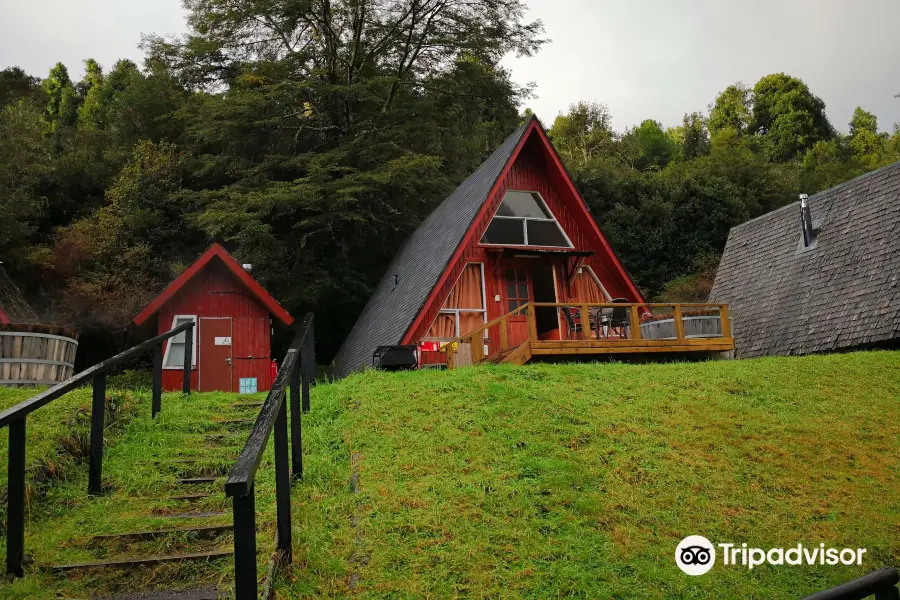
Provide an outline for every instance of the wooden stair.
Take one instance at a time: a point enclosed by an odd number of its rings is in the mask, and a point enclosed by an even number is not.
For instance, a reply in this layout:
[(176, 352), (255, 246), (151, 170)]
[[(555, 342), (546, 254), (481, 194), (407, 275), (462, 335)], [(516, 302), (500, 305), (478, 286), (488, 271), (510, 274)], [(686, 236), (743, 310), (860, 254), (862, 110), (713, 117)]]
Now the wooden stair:
[[(74, 539), (72, 545), (76, 557), (67, 561), (37, 561), (36, 567), (63, 580), (103, 580), (105, 588), (131, 590), (118, 596), (105, 596), (110, 600), (142, 600), (161, 599), (204, 600), (230, 597), (230, 592), (203, 586), (214, 585), (216, 569), (222, 569), (222, 561), (233, 560), (233, 527), (222, 490), (223, 466), (236, 460), (236, 446), (207, 443), (204, 450), (188, 458), (176, 448), (164, 449), (161, 455), (150, 453), (138, 462), (150, 467), (168, 483), (152, 495), (122, 495), (121, 504), (129, 506), (121, 515), (126, 518), (116, 532), (117, 516), (110, 515), (107, 523), (113, 526), (111, 531)], [(254, 420), (213, 416), (210, 421), (217, 431), (201, 434), (210, 443), (234, 437), (246, 437)], [(178, 565), (184, 563), (183, 572), (202, 575), (199, 579), (183, 578), (177, 588), (169, 576), (183, 568)], [(132, 515), (139, 521), (147, 517), (157, 524), (152, 526), (129, 525), (127, 515)], [(196, 589), (185, 589), (193, 582)], [(189, 522), (196, 522), (197, 526), (185, 526)]]
[(499, 363), (503, 364), (524, 365), (530, 361), (532, 357), (530, 341), (525, 341), (506, 355)]

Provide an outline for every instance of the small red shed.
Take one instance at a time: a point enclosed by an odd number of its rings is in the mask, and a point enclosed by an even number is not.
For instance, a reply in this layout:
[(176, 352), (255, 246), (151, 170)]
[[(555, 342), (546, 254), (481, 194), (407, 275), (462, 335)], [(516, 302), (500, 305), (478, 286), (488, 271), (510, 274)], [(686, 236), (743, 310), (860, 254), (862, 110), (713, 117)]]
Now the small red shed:
[[(194, 330), (191, 386), (195, 390), (236, 392), (267, 391), (271, 385), (271, 337), (274, 320), (287, 327), (294, 323), (291, 316), (220, 244), (214, 244), (193, 263), (142, 310), (132, 321), (138, 326), (148, 326), (155, 321), (155, 330), (161, 334), (189, 321), (196, 323)], [(185, 339), (184, 332), (163, 344), (163, 390), (180, 391), (183, 378)]]

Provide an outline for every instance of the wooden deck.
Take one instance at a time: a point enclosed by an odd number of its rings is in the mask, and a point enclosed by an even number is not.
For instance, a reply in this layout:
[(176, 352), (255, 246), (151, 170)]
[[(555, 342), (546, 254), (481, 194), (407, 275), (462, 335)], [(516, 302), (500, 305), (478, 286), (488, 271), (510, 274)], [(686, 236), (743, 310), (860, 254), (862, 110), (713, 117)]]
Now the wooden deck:
[[(447, 365), (450, 369), (487, 362), (514, 364), (524, 364), (537, 357), (549, 357), (578, 359), (593, 355), (613, 355), (632, 356), (642, 354), (708, 354), (735, 350), (727, 304), (587, 304), (529, 303), (446, 345)], [(537, 331), (536, 308), (554, 308), (560, 320), (560, 328), (555, 334), (561, 339), (548, 339)], [(510, 317), (526, 315), (529, 337), (517, 345), (510, 344), (507, 324)], [(474, 341), (488, 339), (493, 335), (499, 340), (499, 348), (485, 356), (485, 345)], [(561, 311), (568, 311), (572, 318), (566, 321)], [(590, 323), (589, 327), (581, 327), (581, 323)]]

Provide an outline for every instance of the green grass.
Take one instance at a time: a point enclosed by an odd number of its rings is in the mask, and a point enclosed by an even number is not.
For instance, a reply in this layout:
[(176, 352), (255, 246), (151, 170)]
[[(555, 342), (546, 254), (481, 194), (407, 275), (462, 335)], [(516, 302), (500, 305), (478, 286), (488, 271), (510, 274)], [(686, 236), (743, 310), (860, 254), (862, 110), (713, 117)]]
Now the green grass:
[[(305, 480), (295, 486), (293, 497), (294, 568), (276, 582), (277, 597), (475, 598), (798, 598), (883, 566), (900, 564), (900, 453), (900, 353), (874, 352), (826, 356), (662, 365), (597, 364), (467, 368), (451, 372), (365, 373), (313, 389), (312, 412), (304, 418)], [(214, 449), (203, 445), (200, 434), (239, 397), (225, 394), (166, 395), (159, 422), (149, 420), (149, 396), (133, 393), (133, 419), (108, 441), (103, 478), (114, 488), (103, 498), (90, 500), (85, 496), (87, 465), (77, 465), (45, 489), (41, 502), (32, 504), (26, 546), (41, 564), (96, 557), (98, 550), (85, 542), (89, 534), (169, 526), (163, 516), (177, 508), (169, 502), (134, 500), (170, 493), (176, 467), (166, 461), (194, 455), (214, 469), (232, 462), (244, 438)], [(32, 567), (24, 580), (0, 588), (0, 598), (77, 597), (149, 587), (229, 586), (233, 577), (231, 560), (204, 565), (170, 566), (121, 572), (89, 572), (61, 578)], [(716, 567), (704, 577), (687, 577), (674, 564), (675, 545), (688, 534), (765, 548), (803, 544), (868, 548), (862, 567)], [(259, 573), (262, 578), (274, 542), (274, 493), (271, 441), (257, 479)], [(181, 549), (183, 539), (152, 545), (104, 547), (108, 554)], [(199, 507), (229, 511), (220, 482), (208, 489), (219, 493)], [(45, 432), (31, 428), (28, 443)], [(356, 472), (358, 492), (349, 483)]]
[[(878, 352), (826, 356), (662, 365), (535, 365), (518, 368), (482, 367), (453, 371), (392, 374), (369, 372), (318, 389), (313, 399), (317, 435), (310, 441), (310, 479), (296, 492), (295, 525), (301, 566), (280, 590), (284, 596), (344, 596), (352, 573), (358, 576), (357, 596), (370, 598), (526, 597), (643, 598), (798, 598), (883, 566), (900, 564), (900, 503), (896, 502), (900, 471), (900, 353)], [(719, 566), (703, 577), (685, 576), (674, 564), (675, 545), (688, 534), (763, 547), (820, 544), (868, 548), (862, 567), (763, 566), (752, 570)], [(351, 456), (358, 453), (359, 494), (350, 492)]]
[[(82, 597), (152, 588), (211, 586), (229, 587), (234, 577), (230, 559), (207, 564), (198, 563), (170, 564), (126, 570), (85, 570), (59, 576), (39, 567), (123, 556), (142, 556), (228, 547), (233, 543), (229, 533), (213, 541), (189, 541), (183, 536), (138, 543), (108, 542), (97, 544), (90, 539), (94, 535), (231, 523), (230, 505), (223, 495), (224, 474), (230, 469), (246, 437), (249, 425), (240, 426), (244, 435), (211, 443), (203, 434), (223, 432), (223, 426), (213, 419), (228, 418), (255, 418), (258, 408), (232, 408), (233, 402), (247, 402), (249, 397), (232, 394), (163, 394), (163, 411), (155, 421), (150, 418), (150, 393), (109, 391), (110, 398), (128, 398), (130, 419), (119, 430), (108, 428), (102, 478), (107, 491), (101, 498), (87, 497), (87, 462), (64, 461), (69, 466), (42, 484), (39, 497), (30, 499), (26, 529), (26, 552), (35, 557), (35, 565), (29, 568), (25, 578), (0, 588), (0, 598), (31, 598)], [(60, 445), (53, 442), (68, 435), (71, 421), (65, 416), (90, 405), (90, 390), (79, 390), (40, 410), (29, 419), (27, 460), (42, 462), (48, 454), (62, 454)], [(273, 486), (271, 443), (257, 479), (262, 490), (259, 503), (260, 548), (271, 547), (274, 522), (274, 500), (268, 492)], [(219, 475), (217, 483), (186, 488), (174, 485), (177, 476)], [(167, 500), (168, 495), (210, 491), (211, 498), (193, 502)], [(224, 511), (224, 515), (185, 520), (170, 518), (173, 514)], [(261, 572), (268, 556), (260, 554)], [(4, 395), (29, 397), (34, 392)], [(5, 446), (0, 461), (6, 463)], [(265, 397), (259, 393), (253, 400), (260, 401)], [(5, 538), (0, 547), (5, 556)], [(192, 460), (191, 465), (179, 461)]]

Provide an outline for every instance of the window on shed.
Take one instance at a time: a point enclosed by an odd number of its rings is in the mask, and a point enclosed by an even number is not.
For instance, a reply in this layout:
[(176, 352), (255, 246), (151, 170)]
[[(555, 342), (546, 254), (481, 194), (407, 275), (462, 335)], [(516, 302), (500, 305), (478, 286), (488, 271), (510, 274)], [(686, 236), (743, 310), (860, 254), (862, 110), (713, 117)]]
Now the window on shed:
[(568, 248), (572, 246), (559, 224), (537, 192), (508, 191), (481, 240), (481, 244), (498, 245), (560, 247)]
[[(185, 347), (185, 343), (186, 335), (184, 331), (169, 339), (166, 348), (163, 364), (163, 368), (174, 369), (183, 369), (184, 365)], [(193, 315), (175, 315), (170, 331), (189, 322), (193, 322), (195, 325), (192, 331), (192, 359), (191, 357), (192, 370), (196, 369), (197, 363), (196, 359), (197, 353), (197, 317)]]

